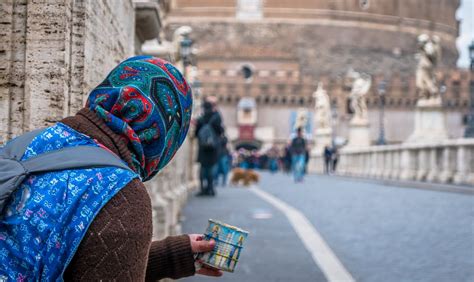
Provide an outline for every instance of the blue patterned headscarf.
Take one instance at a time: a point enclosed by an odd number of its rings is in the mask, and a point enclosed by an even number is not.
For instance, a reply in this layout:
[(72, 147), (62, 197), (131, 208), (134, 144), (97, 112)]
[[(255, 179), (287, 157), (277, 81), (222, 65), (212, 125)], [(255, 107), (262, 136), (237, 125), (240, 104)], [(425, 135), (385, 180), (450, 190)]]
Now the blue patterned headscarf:
[(86, 106), (99, 115), (113, 131), (121, 135), (132, 152), (133, 164), (134, 168), (139, 174), (143, 181), (149, 180), (169, 162), (185, 139), (190, 124), (192, 105), (192, 96), (190, 88), (180, 72), (169, 62), (150, 56), (135, 56), (121, 63), (111, 71), (105, 80), (90, 93)]

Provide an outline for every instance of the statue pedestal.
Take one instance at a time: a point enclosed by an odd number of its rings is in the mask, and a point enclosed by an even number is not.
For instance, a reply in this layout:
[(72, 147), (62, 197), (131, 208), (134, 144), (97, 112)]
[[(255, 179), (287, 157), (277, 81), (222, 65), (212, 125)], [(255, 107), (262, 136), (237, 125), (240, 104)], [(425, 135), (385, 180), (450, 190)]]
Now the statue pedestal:
[(415, 112), (415, 127), (413, 132), (405, 142), (406, 143), (420, 143), (428, 141), (440, 141), (448, 139), (448, 136), (446, 126), (446, 117), (442, 107), (441, 98), (436, 98), (432, 99), (419, 99)]
[(322, 129), (317, 129), (314, 135), (314, 139), (315, 145), (312, 151), (314, 153), (322, 153), (324, 149), (325, 146), (331, 146), (332, 144), (332, 129), (330, 128), (320, 128)]
[(350, 122), (349, 131), (349, 135), (347, 147), (366, 147), (371, 145), (370, 138), (370, 133), (369, 124), (368, 120), (360, 120), (354, 121), (354, 120)]

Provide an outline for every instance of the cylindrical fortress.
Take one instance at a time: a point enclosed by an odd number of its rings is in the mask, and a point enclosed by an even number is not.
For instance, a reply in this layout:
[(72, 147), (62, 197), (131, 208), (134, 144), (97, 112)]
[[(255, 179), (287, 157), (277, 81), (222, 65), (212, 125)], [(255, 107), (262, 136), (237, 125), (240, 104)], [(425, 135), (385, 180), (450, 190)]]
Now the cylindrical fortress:
[[(390, 143), (402, 143), (413, 130), (414, 117), (413, 112), (417, 99), (415, 81), (418, 60), (416, 56), (418, 49), (417, 37), (421, 34), (436, 35), (441, 39), (442, 59), (438, 65), (437, 78), (445, 107), (448, 112), (448, 127), (450, 136), (461, 136), (463, 131), (462, 116), (468, 104), (469, 73), (456, 69), (458, 54), (455, 43), (459, 30), (455, 14), (460, 4), (460, 0), (173, 0), (166, 21), (165, 35), (170, 40), (175, 29), (185, 24), (193, 28), (192, 36), (198, 50), (197, 62), (201, 91), (204, 96), (212, 95), (218, 98), (222, 114), (228, 128), (230, 140), (236, 140), (241, 135), (236, 107), (241, 99), (248, 97), (254, 98), (258, 115), (253, 136), (265, 144), (278, 143), (284, 144), (290, 134), (294, 118), (300, 107), (314, 113), (313, 93), (318, 83), (322, 82), (329, 95), (336, 117), (334, 128), (335, 135), (347, 137), (348, 128), (352, 113), (349, 106), (350, 87), (345, 78), (350, 69), (372, 75), (372, 85), (366, 96), (371, 126), (371, 140), (376, 141), (378, 134), (380, 96), (377, 90), (380, 81), (386, 80), (385, 109), (386, 122), (385, 134)], [(247, 66), (253, 75), (250, 79), (243, 77)]]
[(438, 35), (441, 39), (443, 51), (441, 68), (454, 68), (458, 57), (455, 42), (458, 35), (458, 23), (455, 16), (460, 0), (292, 0), (174, 0), (167, 20), (171, 31), (177, 26), (185, 24), (191, 25), (203, 56), (213, 52), (215, 46), (228, 47), (234, 49), (239, 46), (263, 46), (271, 50), (288, 53), (298, 58), (302, 73), (310, 75), (316, 78), (322, 75), (338, 76), (351, 68), (373, 74), (414, 74), (417, 62), (414, 56), (416, 52), (416, 37), (423, 33)]

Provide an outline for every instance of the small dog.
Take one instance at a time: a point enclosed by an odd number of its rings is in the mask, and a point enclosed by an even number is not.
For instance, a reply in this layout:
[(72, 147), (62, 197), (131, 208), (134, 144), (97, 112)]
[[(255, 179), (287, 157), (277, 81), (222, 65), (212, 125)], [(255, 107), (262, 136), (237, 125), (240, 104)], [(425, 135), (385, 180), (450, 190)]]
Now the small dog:
[(232, 170), (231, 184), (233, 185), (237, 185), (241, 182), (242, 182), (244, 186), (248, 186), (253, 183), (258, 183), (259, 181), (259, 176), (257, 172), (253, 170), (249, 169), (236, 168)]

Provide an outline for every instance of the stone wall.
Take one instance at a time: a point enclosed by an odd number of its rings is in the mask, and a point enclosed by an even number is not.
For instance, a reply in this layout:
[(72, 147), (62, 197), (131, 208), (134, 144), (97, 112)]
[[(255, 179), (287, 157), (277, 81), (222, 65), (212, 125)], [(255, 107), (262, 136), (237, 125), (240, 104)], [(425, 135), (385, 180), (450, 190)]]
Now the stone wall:
[[(264, 17), (269, 18), (275, 17), (280, 18), (294, 18), (310, 17), (316, 14), (320, 16), (331, 13), (340, 17), (353, 18), (357, 18), (371, 17), (375, 19), (384, 16), (390, 16), (396, 21), (398, 17), (406, 19), (415, 19), (419, 21), (435, 21), (438, 27), (443, 25), (446, 28), (456, 29), (457, 22), (454, 16), (461, 0), (453, 0), (443, 1), (437, 0), (433, 1), (415, 0), (318, 0), (263, 0), (262, 7)], [(176, 14), (183, 14), (189, 16), (195, 16), (201, 14), (207, 14), (213, 17), (221, 17), (231, 13), (235, 16), (239, 0), (172, 0)]]
[[(200, 66), (199, 75), (204, 95), (214, 95), (218, 98), (223, 115), (225, 124), (230, 127), (237, 127), (236, 120), (237, 112), (236, 107), (241, 97), (250, 96), (256, 99), (258, 115), (258, 127), (273, 127), (276, 143), (285, 143), (289, 137), (291, 112), (301, 108), (314, 111), (314, 100), (312, 96), (317, 87), (317, 83), (321, 81), (327, 91), (332, 103), (337, 109), (337, 119), (335, 123), (335, 135), (348, 138), (348, 125), (352, 115), (348, 106), (350, 90), (342, 78), (332, 78), (327, 75), (321, 76), (314, 80), (300, 77), (298, 70), (294, 68), (292, 60), (280, 59), (275, 59), (272, 64), (264, 64), (268, 59), (262, 57), (257, 59), (225, 60), (221, 58), (206, 61), (200, 60)], [(414, 112), (417, 99), (415, 81), (415, 77), (406, 77), (395, 73), (391, 76), (374, 75), (372, 85), (366, 97), (369, 113), (371, 141), (376, 141), (379, 133), (379, 123), (380, 97), (377, 91), (377, 86), (382, 79), (386, 80), (385, 109), (385, 132), (387, 140), (392, 144), (402, 142), (407, 139), (413, 130), (415, 116)], [(450, 138), (460, 138), (464, 135), (465, 123), (465, 117), (469, 110), (469, 83), (471, 79), (471, 72), (463, 70), (439, 70), (436, 78), (445, 91), (442, 95), (444, 109), (447, 114), (447, 127)], [(250, 82), (245, 82), (240, 73), (240, 69), (243, 64), (251, 64), (254, 68), (254, 74)]]
[[(455, 43), (458, 33), (458, 25), (455, 16), (459, 1), (388, 0), (364, 1), (370, 3), (366, 9), (359, 6), (359, 1), (351, 0), (303, 0), (293, 1), (271, 0), (263, 1), (263, 19), (248, 21), (239, 20), (236, 16), (236, 1), (192, 0), (175, 0), (175, 7), (171, 12), (167, 20), (170, 31), (183, 24), (193, 26), (194, 36), (199, 39), (201, 55), (215, 54), (215, 47), (225, 45), (229, 48), (236, 47), (259, 46), (288, 53), (297, 57), (303, 73), (316, 78), (321, 75), (329, 74), (334, 77), (345, 73), (349, 67), (373, 74), (379, 73), (384, 74), (401, 73), (407, 76), (413, 75), (417, 62), (413, 57), (417, 50), (416, 37), (422, 33), (435, 34), (440, 36), (443, 50), (442, 67), (454, 68), (458, 55)], [(171, 32), (166, 32), (169, 37)]]
[[(224, 112), (226, 125), (235, 128), (236, 105), (241, 97), (248, 96), (254, 97), (258, 106), (259, 127), (269, 127), (279, 124), (274, 129), (276, 142), (285, 142), (289, 133), (289, 117), (292, 111), (302, 107), (312, 110), (314, 103), (312, 94), (321, 80), (338, 112), (337, 135), (347, 136), (347, 124), (351, 117), (348, 107), (349, 89), (343, 79), (350, 68), (373, 75), (372, 87), (367, 96), (371, 122), (371, 138), (376, 141), (378, 134), (379, 97), (376, 86), (382, 79), (387, 80), (386, 116), (387, 136), (392, 143), (404, 141), (412, 131), (413, 113), (416, 102), (415, 72), (417, 67), (417, 36), (422, 33), (436, 34), (441, 37), (443, 52), (438, 77), (439, 85), (446, 85), (443, 100), (448, 116), (450, 136), (457, 138), (462, 135), (464, 128), (464, 116), (468, 111), (470, 74), (455, 69), (458, 56), (455, 41), (458, 34), (458, 25), (455, 15), (460, 1), (387, 0), (365, 1), (370, 4), (364, 9), (357, 0), (268, 0), (262, 1), (263, 15), (261, 19), (243, 20), (236, 16), (237, 0), (172, 0), (173, 7), (167, 18), (166, 36), (170, 38), (175, 29), (184, 24), (191, 26), (198, 46), (199, 75), (203, 96), (216, 95)], [(243, 80), (240, 71), (243, 64), (253, 66), (254, 75), (251, 82)], [(401, 129), (396, 125), (405, 120), (407, 125)]]
[(122, 5), (115, 5), (113, 0), (105, 1), (42, 1), (9, 0), (2, 2), (0, 30), (2, 39), (0, 50), (0, 62), (2, 72), (0, 86), (1, 115), (0, 120), (0, 143), (27, 130), (49, 125), (63, 117), (74, 113), (83, 106), (85, 97), (119, 61), (134, 54), (133, 42), (134, 36), (134, 10), (132, 1), (123, 1)]
[[(48, 126), (65, 117), (73, 114), (83, 107), (88, 94), (107, 74), (116, 64), (140, 50), (135, 50), (135, 10), (133, 0), (124, 0), (119, 3), (114, 0), (45, 0), (41, 1), (23, 0), (3, 0), (0, 5), (0, 80), (0, 144), (28, 130)], [(171, 163), (152, 181), (147, 184), (154, 209), (154, 237), (159, 238), (179, 232), (179, 214), (187, 195), (187, 191), (194, 179), (190, 169), (190, 147), (187, 141)]]
[[(199, 39), (200, 55), (212, 55), (216, 52), (215, 47), (224, 45), (228, 48), (243, 46), (260, 46), (290, 54), (298, 58), (302, 73), (315, 78), (322, 75), (328, 75), (335, 77), (345, 74), (350, 66), (354, 69), (372, 74), (384, 74), (389, 75), (396, 72), (409, 76), (414, 74), (417, 63), (415, 56), (417, 49), (416, 38), (420, 33), (402, 32), (395, 27), (391, 30), (372, 28), (365, 28), (356, 24), (344, 26), (336, 26), (305, 23), (298, 24), (282, 23), (250, 23), (228, 22), (193, 22), (193, 18), (187, 21), (183, 19), (169, 18), (169, 29), (173, 30), (180, 25), (185, 24), (192, 26), (194, 37)], [(454, 68), (458, 57), (454, 37), (450, 41), (442, 40), (443, 53), (441, 67)]]

